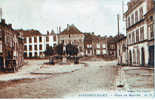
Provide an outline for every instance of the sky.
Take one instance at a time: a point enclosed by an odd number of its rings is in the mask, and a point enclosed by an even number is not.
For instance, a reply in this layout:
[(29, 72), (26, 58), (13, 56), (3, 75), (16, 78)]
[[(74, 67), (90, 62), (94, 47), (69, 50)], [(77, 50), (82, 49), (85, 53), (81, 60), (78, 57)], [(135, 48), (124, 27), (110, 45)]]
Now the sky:
[[(104, 35), (110, 36), (110, 35), (114, 36), (118, 33), (117, 28), (117, 15), (118, 13), (122, 17), (122, 1), (124, 1), (124, 8), (126, 11), (126, 4), (128, 0), (0, 0), (0, 8), (2, 8), (2, 18), (4, 18), (8, 24), (11, 23), (14, 29), (26, 29), (24, 30), (30, 29), (34, 29), (39, 30), (42, 34), (46, 34), (47, 30), (48, 31), (54, 30), (57, 34), (57, 26), (61, 27), (61, 30), (64, 30), (67, 26), (67, 24), (73, 24), (82, 32), (93, 32), (97, 35), (106, 36)], [(120, 23), (120, 33), (125, 34), (125, 24), (122, 20), (122, 19), (121, 17)]]

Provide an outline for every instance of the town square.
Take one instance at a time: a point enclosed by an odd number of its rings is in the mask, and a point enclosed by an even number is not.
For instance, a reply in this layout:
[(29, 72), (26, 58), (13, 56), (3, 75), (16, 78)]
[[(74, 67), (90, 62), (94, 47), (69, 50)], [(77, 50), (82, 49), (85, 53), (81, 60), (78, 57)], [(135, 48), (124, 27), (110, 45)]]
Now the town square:
[[(7, 0), (6, 1), (2, 0), (0, 3), (0, 98), (68, 98), (101, 97), (118, 97), (122, 96), (145, 97), (151, 97), (155, 95), (154, 86), (154, 51), (155, 7), (155, 0), (134, 0), (102, 1), (103, 5), (100, 5), (101, 1), (85, 0), (74, 1), (66, 0), (66, 3), (61, 0), (46, 1), (40, 0), (36, 1), (24, 0), (25, 4), (18, 0), (17, 0), (12, 4)], [(110, 3), (112, 5), (117, 2), (116, 6), (112, 7), (113, 11), (108, 13), (106, 10), (106, 4)], [(19, 15), (18, 11), (12, 12), (11, 8), (20, 10), (23, 15)], [(109, 21), (108, 23), (105, 19), (102, 23), (102, 17), (106, 19), (105, 15)], [(118, 13), (115, 13), (115, 7), (118, 7)], [(94, 17), (95, 15), (95, 19), (89, 23), (90, 19)], [(87, 10), (82, 8), (86, 8), (87, 3), (89, 7)], [(22, 6), (28, 7), (25, 11)], [(37, 14), (43, 14), (41, 17), (37, 16)], [(99, 13), (97, 8), (102, 9)], [(13, 14), (16, 18), (12, 18)], [(111, 19), (114, 23), (110, 23)], [(104, 14), (101, 14), (103, 9)], [(40, 13), (38, 9), (41, 9)], [(11, 5), (10, 8), (7, 6)], [(53, 26), (52, 28), (48, 26)]]

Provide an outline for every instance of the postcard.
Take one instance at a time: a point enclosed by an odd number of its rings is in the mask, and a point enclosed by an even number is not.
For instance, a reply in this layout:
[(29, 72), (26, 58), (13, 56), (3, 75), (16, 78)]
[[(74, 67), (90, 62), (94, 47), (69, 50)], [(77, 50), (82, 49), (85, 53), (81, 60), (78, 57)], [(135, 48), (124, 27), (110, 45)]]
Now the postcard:
[(9, 98), (15, 99), (16, 98), (27, 99), (42, 98), (52, 98), (50, 99), (59, 98), (63, 99), (66, 98), (110, 98), (108, 97), (116, 98), (128, 97), (143, 98), (151, 98), (155, 96), (154, 60), (155, 17), (155, 0), (11, 0), (0, 0), (0, 98), (8, 99)]

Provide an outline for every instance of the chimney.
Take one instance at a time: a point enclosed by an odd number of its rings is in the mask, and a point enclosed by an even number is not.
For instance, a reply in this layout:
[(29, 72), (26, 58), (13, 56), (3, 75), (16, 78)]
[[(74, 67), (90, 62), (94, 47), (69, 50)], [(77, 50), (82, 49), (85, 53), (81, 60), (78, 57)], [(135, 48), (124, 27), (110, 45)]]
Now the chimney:
[(8, 24), (8, 27), (12, 29), (12, 24)]

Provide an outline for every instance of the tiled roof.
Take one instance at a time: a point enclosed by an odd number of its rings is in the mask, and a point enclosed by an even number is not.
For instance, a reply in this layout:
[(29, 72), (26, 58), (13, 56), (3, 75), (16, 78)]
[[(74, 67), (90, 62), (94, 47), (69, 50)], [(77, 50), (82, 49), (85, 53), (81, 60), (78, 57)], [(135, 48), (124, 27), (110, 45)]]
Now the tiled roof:
[(61, 34), (84, 34), (78, 30), (80, 29), (77, 29), (73, 24), (69, 26), (68, 24), (68, 26), (65, 30), (60, 33)]
[(89, 42), (87, 41), (92, 42), (100, 42), (98, 41), (102, 40), (104, 39), (100, 37), (93, 34), (87, 33), (85, 33), (85, 41)]
[(42, 34), (37, 30), (17, 30), (18, 32), (22, 32), (24, 37), (31, 36), (41, 36)]
[(120, 35), (117, 35), (113, 37), (112, 36), (108, 38), (108, 43), (115, 43), (127, 37), (122, 34), (118, 34)]

